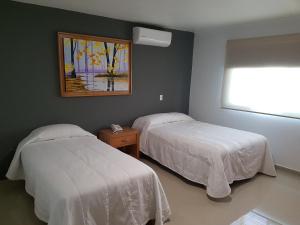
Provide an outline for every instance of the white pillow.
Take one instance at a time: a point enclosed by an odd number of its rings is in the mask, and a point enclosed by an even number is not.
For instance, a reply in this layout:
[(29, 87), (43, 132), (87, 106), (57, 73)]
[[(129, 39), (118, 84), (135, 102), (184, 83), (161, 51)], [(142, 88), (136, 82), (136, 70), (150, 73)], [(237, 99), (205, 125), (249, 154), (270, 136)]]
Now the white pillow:
[(33, 142), (38, 142), (42, 141), (53, 140), (63, 138), (68, 138), (86, 136), (94, 136), (94, 135), (84, 130), (78, 126), (77, 125), (69, 124), (55, 124), (53, 125), (43, 126), (32, 131), (30, 135), (33, 140), (34, 138)]
[(149, 115), (141, 117), (140, 117), (134, 121), (134, 123), (132, 127), (137, 129), (141, 131), (145, 128), (147, 127), (148, 128), (152, 127), (156, 125), (165, 124), (174, 122), (185, 121), (194, 120), (191, 117), (182, 113), (172, 112), (170, 113), (161, 113)]

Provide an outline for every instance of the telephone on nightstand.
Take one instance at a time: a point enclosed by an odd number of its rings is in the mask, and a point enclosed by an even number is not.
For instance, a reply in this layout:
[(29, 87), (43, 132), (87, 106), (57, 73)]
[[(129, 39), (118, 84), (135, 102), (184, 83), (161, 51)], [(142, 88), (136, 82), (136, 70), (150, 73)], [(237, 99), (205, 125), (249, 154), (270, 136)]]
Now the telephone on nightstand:
[(116, 124), (111, 124), (111, 128), (113, 132), (113, 133), (123, 131), (123, 129), (120, 125)]

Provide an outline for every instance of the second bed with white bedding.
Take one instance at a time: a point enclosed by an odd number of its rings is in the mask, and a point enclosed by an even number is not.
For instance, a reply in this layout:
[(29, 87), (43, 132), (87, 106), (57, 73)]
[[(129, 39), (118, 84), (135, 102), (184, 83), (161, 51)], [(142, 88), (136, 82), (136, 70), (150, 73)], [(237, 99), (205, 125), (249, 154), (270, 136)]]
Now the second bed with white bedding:
[(167, 113), (165, 114), (158, 114), (142, 117), (136, 120), (133, 126), (141, 131), (141, 151), (145, 154), (189, 180), (202, 184), (206, 186), (208, 195), (215, 198), (220, 198), (228, 196), (231, 192), (230, 184), (234, 181), (250, 178), (259, 172), (272, 176), (276, 176), (276, 172), (268, 146), (267, 140), (264, 136), (253, 133), (210, 124), (197, 121), (183, 114), (175, 113)]

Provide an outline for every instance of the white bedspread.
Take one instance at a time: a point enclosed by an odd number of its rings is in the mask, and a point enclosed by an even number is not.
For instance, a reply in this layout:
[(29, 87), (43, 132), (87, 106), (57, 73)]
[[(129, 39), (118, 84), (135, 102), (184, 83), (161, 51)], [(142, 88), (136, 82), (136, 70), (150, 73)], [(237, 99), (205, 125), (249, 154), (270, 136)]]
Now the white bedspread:
[[(146, 126), (142, 127), (141, 144), (141, 151), (177, 173), (190, 180), (207, 186), (207, 192), (209, 196), (216, 198), (220, 198), (228, 196), (231, 192), (230, 185), (233, 181), (250, 178), (259, 172), (272, 176), (277, 176), (266, 138), (262, 135), (214, 125), (193, 120), (176, 122), (159, 124), (152, 126)], [(136, 121), (135, 127), (141, 128), (140, 122)]]
[(93, 137), (83, 137), (60, 139), (33, 143), (27, 138), (19, 145), (15, 157), (7, 174), (8, 178), (15, 179), (24, 178), (26, 182), (26, 191), (34, 197), (35, 212), (37, 217), (51, 225), (145, 225), (149, 219), (156, 219), (156, 225), (160, 225), (170, 216), (170, 209), (165, 194), (158, 178), (153, 170), (141, 162), (117, 150)]

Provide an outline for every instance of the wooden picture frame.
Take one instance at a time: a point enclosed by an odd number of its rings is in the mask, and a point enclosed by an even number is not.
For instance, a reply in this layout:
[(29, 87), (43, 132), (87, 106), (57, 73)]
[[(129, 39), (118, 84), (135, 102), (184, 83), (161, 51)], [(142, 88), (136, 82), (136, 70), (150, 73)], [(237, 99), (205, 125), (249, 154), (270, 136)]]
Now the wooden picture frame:
[(131, 59), (132, 49), (132, 44), (130, 40), (126, 40), (102, 37), (77, 34), (58, 32), (57, 36), (58, 40), (60, 89), (62, 97), (95, 96), (127, 95), (131, 95), (132, 89)]

